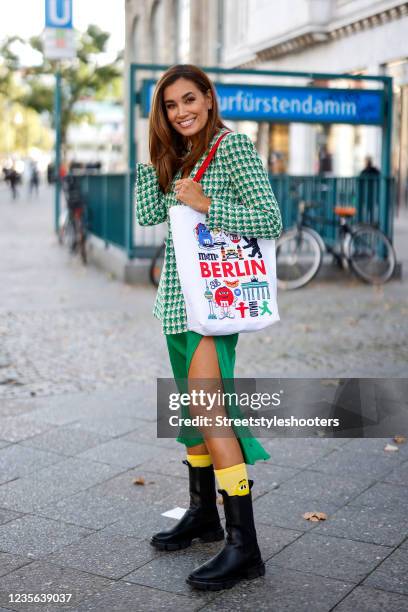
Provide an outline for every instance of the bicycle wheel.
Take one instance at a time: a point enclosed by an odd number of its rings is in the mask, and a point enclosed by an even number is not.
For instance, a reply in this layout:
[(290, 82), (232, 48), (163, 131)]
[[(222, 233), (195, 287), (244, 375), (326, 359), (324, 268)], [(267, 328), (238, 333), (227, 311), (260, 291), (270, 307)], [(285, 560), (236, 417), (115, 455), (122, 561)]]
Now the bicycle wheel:
[(371, 284), (382, 284), (386, 282), (390, 279), (394, 272), (396, 264), (396, 257), (394, 249), (388, 237), (380, 230), (371, 226), (359, 225), (352, 229), (351, 237), (347, 245), (347, 254), (352, 270), (364, 281)]
[(165, 250), (165, 243), (163, 243), (157, 250), (154, 255), (151, 262), (149, 273), (152, 284), (156, 287), (158, 287), (162, 270), (164, 264)]
[(66, 239), (66, 229), (68, 224), (69, 218), (68, 210), (64, 210), (64, 211), (60, 213), (59, 219), (58, 230), (58, 241), (60, 245), (63, 245)]
[(86, 265), (87, 263), (87, 252), (86, 248), (87, 232), (85, 217), (84, 208), (77, 208), (74, 213), (75, 218), (76, 240), (76, 249), (79, 253), (83, 264)]
[(280, 289), (289, 290), (296, 289), (302, 287), (312, 280), (317, 274), (320, 268), (322, 261), (322, 249), (320, 243), (320, 238), (315, 231), (308, 228), (303, 228), (300, 230), (295, 229), (284, 233), (277, 242), (276, 254), (277, 276), (277, 284)]
[(75, 253), (77, 244), (76, 239), (76, 225), (75, 220), (71, 214), (70, 214), (64, 226), (64, 229), (62, 237), (62, 244), (65, 244), (71, 253)]
[(81, 222), (79, 230), (79, 247), (81, 259), (83, 264), (87, 266), (87, 260), (86, 239), (86, 231), (84, 227), (83, 222)]

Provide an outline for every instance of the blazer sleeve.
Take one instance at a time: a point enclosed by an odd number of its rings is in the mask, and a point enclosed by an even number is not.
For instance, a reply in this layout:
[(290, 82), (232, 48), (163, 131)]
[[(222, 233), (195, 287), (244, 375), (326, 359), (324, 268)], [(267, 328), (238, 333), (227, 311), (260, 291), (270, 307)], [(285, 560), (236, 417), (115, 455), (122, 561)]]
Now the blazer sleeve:
[(136, 169), (135, 194), (136, 218), (139, 225), (146, 226), (158, 224), (167, 220), (167, 211), (163, 193), (160, 188), (154, 166), (140, 163), (138, 163)]
[(231, 178), (231, 182), (235, 198), (233, 199), (217, 195), (211, 196), (211, 204), (206, 217), (206, 223), (210, 229), (219, 228), (229, 232), (256, 238), (272, 239), (280, 236), (282, 229), (282, 221), (279, 208), (262, 161), (251, 139), (246, 134), (233, 133), (225, 138), (221, 144), (218, 153)]

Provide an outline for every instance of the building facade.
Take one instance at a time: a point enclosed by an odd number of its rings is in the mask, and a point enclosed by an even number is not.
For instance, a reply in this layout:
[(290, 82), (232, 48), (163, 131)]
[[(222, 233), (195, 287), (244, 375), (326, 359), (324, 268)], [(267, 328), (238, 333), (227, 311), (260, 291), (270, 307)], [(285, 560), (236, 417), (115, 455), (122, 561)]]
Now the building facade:
[[(218, 0), (155, 0), (126, 0), (125, 6), (126, 12), (125, 72), (128, 76), (130, 63), (150, 63), (171, 65), (177, 63), (192, 63), (200, 65), (219, 65), (222, 51), (221, 34), (220, 25), (222, 21), (221, 9), (224, 4)], [(138, 159), (143, 160), (146, 156), (147, 122), (138, 120), (140, 131), (136, 136)], [(152, 78), (152, 73), (145, 72), (143, 78)]]
[[(408, 155), (408, 2), (392, 0), (292, 0), (288, 2), (273, 3), (268, 0), (224, 0), (225, 35), (222, 58), (225, 67), (248, 67), (287, 71), (300, 71), (381, 75), (394, 77), (392, 169), (397, 181), (400, 204), (407, 203)], [(381, 131), (378, 127), (342, 125), (311, 125), (293, 123), (289, 125), (268, 125), (271, 171), (293, 174), (312, 174), (321, 169), (322, 162), (326, 157), (326, 171), (336, 175), (351, 176), (361, 172), (366, 154), (372, 156), (375, 164), (380, 165)], [(327, 81), (318, 85), (330, 85)]]
[[(153, 62), (164, 63), (189, 62), (204, 66), (219, 65), (228, 68), (242, 67), (286, 71), (388, 75), (394, 78), (392, 170), (397, 180), (400, 203), (406, 203), (408, 174), (408, 47), (406, 43), (408, 28), (408, 2), (399, 0), (292, 0), (278, 3), (267, 0), (126, 0), (126, 66), (133, 62)], [(381, 129), (373, 126), (331, 125), (293, 123), (289, 124), (240, 122), (231, 126), (248, 133), (256, 141), (258, 149), (271, 172), (304, 175), (320, 172), (343, 176), (354, 176), (362, 170), (366, 155), (372, 156), (375, 165), (380, 166)], [(139, 161), (147, 157), (147, 123), (138, 120), (137, 146)], [(297, 80), (296, 84), (330, 86), (330, 81)], [(276, 84), (295, 84), (294, 80), (287, 78), (269, 82)], [(346, 80), (336, 82), (336, 86), (357, 86)], [(267, 82), (264, 76), (251, 82)]]

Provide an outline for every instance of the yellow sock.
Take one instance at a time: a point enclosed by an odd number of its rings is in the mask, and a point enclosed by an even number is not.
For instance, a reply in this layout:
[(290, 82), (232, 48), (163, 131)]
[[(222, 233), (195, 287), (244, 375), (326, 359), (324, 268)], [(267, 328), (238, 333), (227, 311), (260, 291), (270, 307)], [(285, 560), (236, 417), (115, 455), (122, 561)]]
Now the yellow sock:
[(191, 466), (194, 467), (207, 467), (212, 465), (212, 462), (210, 454), (196, 455), (191, 455), (187, 454), (187, 459)]
[(234, 496), (238, 495), (242, 496), (250, 493), (247, 470), (245, 462), (240, 464), (235, 465), (219, 470), (214, 470), (215, 475), (220, 489), (225, 490), (229, 496)]

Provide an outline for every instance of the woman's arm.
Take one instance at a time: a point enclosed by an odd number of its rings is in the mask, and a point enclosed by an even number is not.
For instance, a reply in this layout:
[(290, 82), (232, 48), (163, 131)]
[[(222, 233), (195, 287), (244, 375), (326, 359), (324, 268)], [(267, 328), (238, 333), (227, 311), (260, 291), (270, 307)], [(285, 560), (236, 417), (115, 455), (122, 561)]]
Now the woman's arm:
[(231, 177), (232, 185), (235, 193), (236, 201), (231, 201), (224, 197), (209, 195), (211, 202), (209, 209), (206, 215), (206, 223), (209, 229), (219, 228), (229, 232), (256, 238), (263, 238), (270, 239), (279, 237), (282, 230), (282, 222), (279, 208), (261, 159), (255, 147), (249, 137), (244, 134), (234, 133), (225, 138), (221, 144), (218, 152)]
[(135, 193), (136, 213), (136, 219), (139, 224), (143, 226), (155, 225), (166, 221), (167, 217), (167, 212), (164, 199), (164, 195), (159, 185), (155, 168), (151, 165), (138, 163), (136, 169)]

